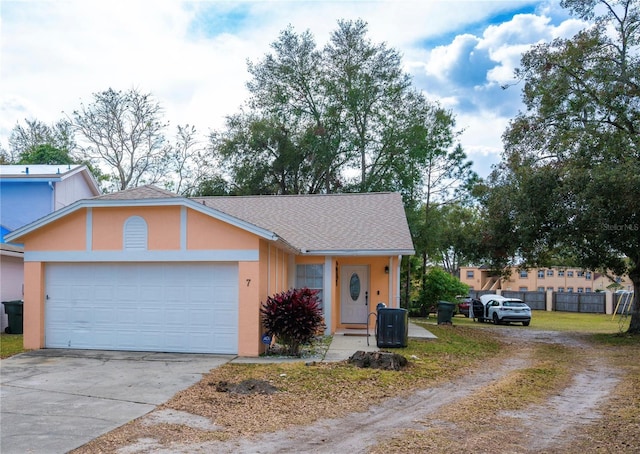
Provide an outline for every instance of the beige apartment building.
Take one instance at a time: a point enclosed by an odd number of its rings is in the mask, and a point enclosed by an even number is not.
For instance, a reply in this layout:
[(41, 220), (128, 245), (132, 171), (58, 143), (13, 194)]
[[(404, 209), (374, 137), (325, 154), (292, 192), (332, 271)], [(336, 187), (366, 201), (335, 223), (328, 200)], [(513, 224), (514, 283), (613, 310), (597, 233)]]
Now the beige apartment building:
[[(502, 278), (492, 275), (489, 269), (481, 267), (460, 267), (460, 280), (469, 286), (471, 290), (484, 290), (543, 291), (588, 293), (592, 292), (609, 290), (614, 281), (603, 274), (578, 268), (560, 267), (538, 268), (520, 271), (514, 268), (508, 278)], [(615, 277), (615, 281), (621, 285), (620, 290), (633, 290), (633, 284), (627, 276)]]

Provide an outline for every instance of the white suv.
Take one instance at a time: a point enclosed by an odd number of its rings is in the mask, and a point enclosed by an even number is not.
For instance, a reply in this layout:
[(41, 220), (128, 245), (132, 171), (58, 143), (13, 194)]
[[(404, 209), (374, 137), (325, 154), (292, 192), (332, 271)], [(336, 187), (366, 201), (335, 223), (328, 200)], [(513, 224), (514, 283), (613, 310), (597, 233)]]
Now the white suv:
[(510, 298), (506, 298), (500, 295), (490, 294), (480, 296), (480, 303), (473, 304), (470, 310), (470, 316), (475, 320), (482, 322), (486, 320), (498, 324), (514, 322), (520, 322), (525, 326), (529, 326), (531, 319), (531, 308), (520, 299)]

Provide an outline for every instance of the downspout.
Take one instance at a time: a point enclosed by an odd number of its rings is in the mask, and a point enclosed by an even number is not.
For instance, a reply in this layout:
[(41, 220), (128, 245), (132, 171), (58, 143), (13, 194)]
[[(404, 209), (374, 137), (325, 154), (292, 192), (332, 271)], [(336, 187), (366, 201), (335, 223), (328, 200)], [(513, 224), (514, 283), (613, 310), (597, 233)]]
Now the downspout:
[[(396, 303), (395, 307), (400, 309), (401, 291), (401, 263), (402, 257), (400, 254), (397, 258), (396, 279), (396, 286), (395, 284), (396, 291), (395, 296), (396, 294)], [(391, 289), (393, 285), (391, 282), (390, 285), (390, 289)]]

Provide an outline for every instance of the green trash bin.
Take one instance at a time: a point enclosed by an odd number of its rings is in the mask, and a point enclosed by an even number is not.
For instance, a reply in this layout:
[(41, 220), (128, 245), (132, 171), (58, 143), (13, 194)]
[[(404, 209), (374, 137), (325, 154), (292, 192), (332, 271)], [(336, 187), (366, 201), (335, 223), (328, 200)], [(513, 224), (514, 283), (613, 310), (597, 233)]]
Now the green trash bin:
[(19, 300), (14, 301), (7, 301), (2, 303), (4, 306), (4, 310), (8, 317), (8, 325), (5, 329), (5, 333), (12, 334), (23, 334), (23, 301)]
[(444, 324), (452, 324), (452, 320), (456, 304), (444, 301), (439, 301), (437, 309), (437, 325)]

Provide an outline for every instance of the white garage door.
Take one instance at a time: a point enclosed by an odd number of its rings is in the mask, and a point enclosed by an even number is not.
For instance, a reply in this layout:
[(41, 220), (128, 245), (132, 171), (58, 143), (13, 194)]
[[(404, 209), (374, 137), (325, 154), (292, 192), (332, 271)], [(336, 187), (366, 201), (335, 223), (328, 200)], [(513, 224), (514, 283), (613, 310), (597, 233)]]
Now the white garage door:
[(166, 263), (88, 264), (50, 264), (46, 266), (45, 345), (49, 348), (62, 348), (203, 353), (238, 353), (238, 273), (236, 264), (184, 264)]

